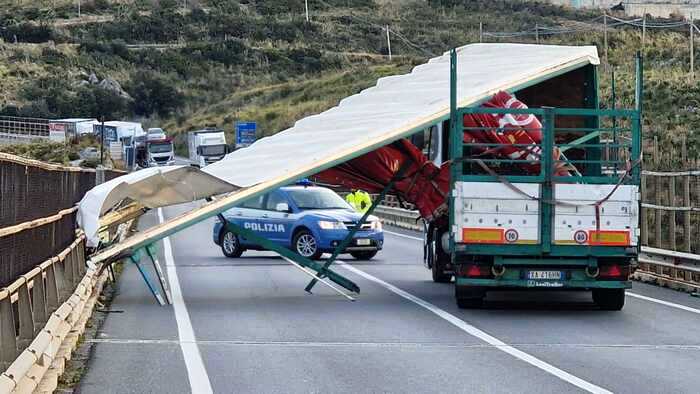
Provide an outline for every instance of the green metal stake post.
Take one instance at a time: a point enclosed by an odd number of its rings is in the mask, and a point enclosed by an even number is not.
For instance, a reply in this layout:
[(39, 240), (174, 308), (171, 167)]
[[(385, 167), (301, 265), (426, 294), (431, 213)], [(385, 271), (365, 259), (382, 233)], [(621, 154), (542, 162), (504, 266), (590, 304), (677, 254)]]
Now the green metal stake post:
[[(331, 256), (322, 267), (319, 272), (319, 277), (323, 278), (325, 275), (328, 269), (337, 258), (338, 255), (344, 251), (362, 225), (371, 214), (379, 203), (383, 200), (388, 192), (392, 188), (396, 181), (400, 179), (410, 164), (410, 161), (406, 161), (399, 169), (398, 171), (391, 180), (380, 193), (369, 208), (364, 214), (358, 223), (335, 249)], [(306, 292), (310, 292), (317, 282), (317, 279), (313, 278), (305, 288)]]
[(151, 261), (159, 281), (165, 297), (165, 301), (169, 304), (172, 304), (172, 299), (169, 288), (157, 257), (155, 244), (151, 244), (145, 247), (146, 252), (149, 257)]
[[(457, 160), (463, 155), (463, 127), (458, 126), (458, 120), (456, 92), (457, 88), (457, 58), (456, 49), (450, 50), (450, 121), (449, 140), (449, 158), (451, 162), (450, 171), (450, 183), (449, 200), (448, 204), (456, 204), (457, 195), (455, 186), (457, 181), (463, 172), (463, 164)], [(449, 229), (453, 229), (455, 224), (455, 217), (453, 209), (448, 209), (449, 213)], [(449, 230), (449, 242), (450, 250), (455, 250), (455, 245), (454, 232)], [(451, 257), (454, 258), (454, 252)]]
[(133, 255), (128, 257), (137, 267), (141, 275), (147, 286), (156, 300), (160, 306), (165, 305), (165, 301), (162, 296), (158, 290), (151, 282), (147, 274), (143, 268), (140, 263), (140, 256), (134, 257)]

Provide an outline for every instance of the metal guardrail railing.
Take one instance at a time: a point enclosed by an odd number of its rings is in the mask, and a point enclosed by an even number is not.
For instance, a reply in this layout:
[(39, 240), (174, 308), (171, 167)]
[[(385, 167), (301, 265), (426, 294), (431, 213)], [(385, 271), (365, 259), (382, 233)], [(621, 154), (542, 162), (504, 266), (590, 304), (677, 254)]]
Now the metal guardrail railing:
[(54, 314), (61, 304), (67, 300), (86, 272), (84, 249), (85, 243), (85, 236), (79, 231), (76, 240), (56, 256), (42, 263), (0, 291), (0, 367), (7, 368), (29, 345)]
[(668, 287), (700, 294), (700, 255), (648, 247), (643, 247), (638, 259), (639, 268), (635, 273), (635, 278), (641, 281), (651, 282)]
[[(0, 376), (0, 393), (52, 392), (56, 389), (59, 377), (64, 371), (66, 362), (77, 345), (108, 275), (108, 270), (86, 266), (85, 245), (85, 235), (78, 229), (76, 241), (56, 256), (39, 265), (6, 288), (0, 290), (0, 365), (5, 371)], [(108, 242), (125, 238), (130, 234), (138, 219), (136, 207), (129, 207), (125, 213), (113, 213), (102, 222)]]

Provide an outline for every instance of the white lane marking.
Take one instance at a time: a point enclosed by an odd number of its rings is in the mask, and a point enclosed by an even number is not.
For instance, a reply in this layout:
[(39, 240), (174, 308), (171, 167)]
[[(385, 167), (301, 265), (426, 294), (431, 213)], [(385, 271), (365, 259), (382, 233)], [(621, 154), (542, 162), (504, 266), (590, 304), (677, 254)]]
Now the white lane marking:
[(700, 315), (700, 309), (698, 309), (679, 304), (669, 302), (634, 293), (628, 291), (626, 294), (627, 296), (636, 298), (663, 305), (693, 313)]
[(302, 266), (296, 262), (284, 256), (280, 256), (280, 257), (294, 266), (306, 274), (315, 279), (319, 282), (327, 286), (342, 296), (351, 301), (355, 301), (355, 298), (345, 293), (337, 287), (325, 280), (319, 277), (312, 271)]
[[(642, 295), (627, 291), (625, 295), (632, 297), (667, 306), (679, 309), (693, 313), (700, 314), (700, 309), (698, 309), (666, 301)], [(416, 237), (384, 230), (384, 232), (393, 235), (405, 238), (416, 240), (422, 242), (424, 239)]]
[[(184, 301), (173, 257), (172, 248), (169, 237), (163, 238), (163, 246), (166, 263), (168, 280), (172, 295), (173, 306), (178, 330), (178, 336), (186, 367), (191, 390), (192, 393), (200, 394), (208, 394), (213, 393), (210, 381), (200, 354), (187, 308)], [(161, 224), (164, 220), (162, 208), (158, 208), (158, 218)]]
[(405, 238), (419, 241), (423, 242), (424, 240), (421, 238), (416, 237), (407, 235), (401, 233), (391, 232), (393, 231), (384, 230), (384, 233), (387, 233), (396, 236)]
[[(273, 347), (336, 347), (403, 348), (432, 348), (465, 349), (493, 349), (499, 347), (484, 343), (451, 343), (429, 342), (325, 342), (303, 341), (252, 341), (230, 340), (200, 340), (195, 343), (201, 345), (252, 346)], [(634, 344), (577, 344), (555, 343), (518, 343), (506, 346), (513, 346), (535, 348), (559, 348), (582, 349), (620, 349), (643, 350), (685, 350), (700, 351), (700, 345), (670, 344), (656, 345)], [(103, 339), (88, 339), (87, 342), (92, 343), (117, 344), (139, 344), (176, 345), (182, 341), (161, 339)]]
[(438, 307), (399, 288), (341, 261), (337, 261), (340, 266), (370, 281), (375, 283), (400, 296), (422, 307), (450, 323), (468, 334), (473, 336), (489, 344), (502, 351), (563, 380), (582, 389), (592, 393), (612, 393), (601, 387), (588, 382), (509, 345)]

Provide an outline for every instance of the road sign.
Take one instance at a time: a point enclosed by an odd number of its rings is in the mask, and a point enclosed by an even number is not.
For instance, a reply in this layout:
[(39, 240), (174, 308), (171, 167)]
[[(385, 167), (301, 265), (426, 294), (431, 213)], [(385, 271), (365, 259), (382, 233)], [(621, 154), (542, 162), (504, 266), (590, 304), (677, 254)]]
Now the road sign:
[[(104, 141), (105, 143), (117, 141), (117, 129), (115, 126), (111, 126), (105, 125), (104, 128), (105, 133), (104, 136)], [(95, 135), (99, 137), (102, 133), (102, 124), (94, 124), (93, 128)]]
[(256, 122), (236, 122), (235, 126), (236, 134), (236, 147), (246, 147), (252, 145), (256, 140), (256, 130), (257, 126)]

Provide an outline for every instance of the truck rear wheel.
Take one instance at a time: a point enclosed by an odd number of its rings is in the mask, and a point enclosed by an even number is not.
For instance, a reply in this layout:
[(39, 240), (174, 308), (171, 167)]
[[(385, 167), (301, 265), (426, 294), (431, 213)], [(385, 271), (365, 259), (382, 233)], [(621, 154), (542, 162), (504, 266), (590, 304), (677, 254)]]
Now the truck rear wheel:
[(624, 305), (625, 301), (625, 289), (593, 289), (592, 291), (593, 301), (603, 310), (618, 311), (622, 309)]
[(435, 230), (431, 238), (428, 243), (428, 253), (430, 253), (432, 278), (435, 283), (449, 283), (452, 279), (452, 275), (445, 272), (445, 264), (450, 261), (450, 255), (444, 252), (440, 243), (440, 240), (444, 231)]
[(473, 309), (482, 307), (486, 292), (484, 288), (478, 287), (455, 286), (455, 295), (457, 306), (461, 309)]

